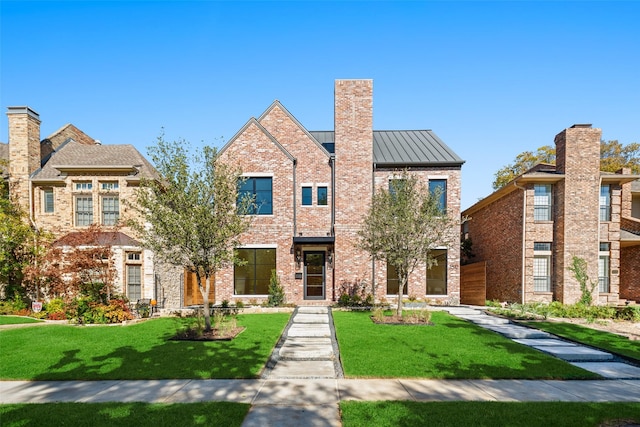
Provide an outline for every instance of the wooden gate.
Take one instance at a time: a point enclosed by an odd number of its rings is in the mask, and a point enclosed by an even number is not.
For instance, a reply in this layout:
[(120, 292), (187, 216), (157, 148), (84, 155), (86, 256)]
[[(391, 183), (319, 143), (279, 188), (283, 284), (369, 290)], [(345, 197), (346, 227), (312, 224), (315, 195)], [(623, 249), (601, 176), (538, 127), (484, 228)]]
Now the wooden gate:
[[(203, 300), (202, 295), (198, 286), (195, 273), (189, 272), (185, 270), (184, 275), (184, 306), (199, 305), (203, 305)], [(213, 277), (211, 280), (211, 286), (209, 294), (209, 303), (213, 304), (215, 300), (215, 281)], [(203, 288), (205, 286), (204, 279), (202, 279)]]
[(461, 289), (461, 303), (463, 304), (484, 306), (486, 302), (486, 262), (479, 262), (461, 266), (461, 281), (460, 285)]

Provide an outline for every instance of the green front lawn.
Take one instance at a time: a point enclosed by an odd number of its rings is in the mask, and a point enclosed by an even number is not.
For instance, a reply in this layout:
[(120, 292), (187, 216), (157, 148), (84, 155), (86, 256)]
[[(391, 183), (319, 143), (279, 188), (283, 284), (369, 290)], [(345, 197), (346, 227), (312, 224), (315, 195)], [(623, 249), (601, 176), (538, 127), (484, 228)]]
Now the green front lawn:
[(2, 315), (0, 318), (0, 325), (24, 324), (35, 323), (41, 323), (44, 321), (28, 317), (18, 316)]
[(49, 427), (70, 426), (79, 427), (142, 426), (166, 427), (187, 426), (240, 426), (248, 412), (251, 405), (247, 404), (226, 402), (215, 402), (180, 404), (153, 404), (134, 402), (136, 403), (62, 403), (40, 404), (22, 404), (0, 405), (0, 422), (3, 427)]
[(208, 379), (213, 378), (257, 378), (266, 363), (289, 318), (289, 313), (238, 315), (238, 324), (247, 328), (232, 341), (205, 342), (195, 341), (169, 341), (185, 319), (167, 318), (154, 319), (127, 326), (88, 326), (50, 325), (34, 328), (23, 328), (0, 331), (0, 379), (45, 380), (167, 379), (180, 378)]
[[(547, 427), (551, 426), (576, 427), (637, 425), (640, 421), (640, 403), (532, 402), (423, 402), (401, 401), (367, 402), (342, 401), (341, 406), (343, 427), (367, 426), (372, 427), (450, 426), (455, 427), (482, 426)], [(628, 421), (625, 425), (622, 420)]]
[(546, 331), (553, 334), (567, 339), (611, 352), (633, 359), (640, 362), (640, 341), (634, 341), (622, 336), (570, 323), (554, 322), (522, 322), (526, 325)]
[(505, 379), (599, 379), (598, 375), (581, 369), (561, 360), (512, 341), (500, 335), (440, 311), (434, 311), (432, 317), (433, 326), (421, 325), (394, 325), (376, 324), (371, 321), (369, 312), (348, 312), (334, 311), (333, 315), (343, 368), (347, 377), (388, 378), (480, 379), (484, 378)]

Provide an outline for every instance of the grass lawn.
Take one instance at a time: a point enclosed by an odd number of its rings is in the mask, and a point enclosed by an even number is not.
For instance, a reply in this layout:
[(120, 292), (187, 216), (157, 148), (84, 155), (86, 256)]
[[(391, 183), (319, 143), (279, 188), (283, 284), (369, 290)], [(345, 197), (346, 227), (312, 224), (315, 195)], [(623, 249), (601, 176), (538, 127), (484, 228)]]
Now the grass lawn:
[(137, 403), (63, 403), (41, 404), (22, 404), (0, 405), (0, 422), (3, 427), (52, 427), (67, 426), (81, 427), (140, 426), (168, 427), (185, 426), (240, 426), (250, 407), (248, 404), (225, 402), (216, 402), (181, 404), (151, 404), (135, 402)]
[(344, 372), (347, 377), (382, 378), (417, 378), (472, 379), (492, 378), (497, 379), (599, 379), (598, 375), (581, 369), (561, 360), (512, 341), (497, 334), (440, 311), (434, 311), (432, 317), (433, 326), (421, 325), (395, 325), (375, 324), (371, 321), (369, 312), (348, 312), (334, 311), (333, 315)]
[(2, 315), (0, 318), (0, 325), (22, 324), (35, 323), (40, 323), (44, 321), (28, 317), (18, 316)]
[(579, 325), (569, 323), (547, 322), (521, 322), (529, 326), (543, 330), (564, 338), (608, 351), (640, 361), (640, 341), (632, 341), (625, 337), (619, 335), (597, 330)]
[(406, 401), (364, 402), (346, 401), (340, 403), (344, 427), (361, 426), (374, 427), (455, 426), (465, 427), (472, 426), (489, 426), (540, 427), (558, 426), (569, 427), (610, 426), (627, 425), (616, 423), (604, 423), (613, 420), (623, 420), (640, 422), (640, 403), (594, 403), (560, 402), (416, 402)]
[(181, 378), (207, 379), (226, 378), (255, 378), (259, 375), (290, 317), (290, 313), (238, 315), (238, 324), (247, 328), (232, 341), (205, 342), (169, 340), (183, 323), (185, 319), (167, 318), (154, 319), (127, 326), (87, 326), (53, 325), (30, 327), (0, 331), (0, 379), (46, 380), (168, 379)]

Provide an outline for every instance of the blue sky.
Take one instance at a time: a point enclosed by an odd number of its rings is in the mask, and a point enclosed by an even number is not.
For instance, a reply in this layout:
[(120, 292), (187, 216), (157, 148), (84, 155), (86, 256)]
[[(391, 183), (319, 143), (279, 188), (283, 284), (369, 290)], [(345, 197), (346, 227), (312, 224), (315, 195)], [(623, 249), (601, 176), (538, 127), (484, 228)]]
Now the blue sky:
[[(28, 105), (40, 114), (42, 139), (68, 122), (106, 144), (134, 144), (144, 155), (164, 128), (166, 140), (187, 139), (194, 146), (205, 144), (221, 146), (253, 116), (258, 116), (277, 98), (309, 130), (333, 130), (333, 87), (335, 78), (366, 78), (374, 80), (374, 129), (433, 129), (463, 160), (463, 209), (490, 193), (494, 173), (521, 152), (552, 143), (557, 132), (576, 123), (590, 123), (603, 130), (603, 139), (616, 139), (625, 144), (640, 141), (640, 2), (527, 2), (523, 1), (409, 2), (233, 2), (229, 1), (161, 2), (145, 1), (67, 2), (1, 1), (0, 107)], [(0, 119), (0, 141), (7, 141), (7, 118)]]

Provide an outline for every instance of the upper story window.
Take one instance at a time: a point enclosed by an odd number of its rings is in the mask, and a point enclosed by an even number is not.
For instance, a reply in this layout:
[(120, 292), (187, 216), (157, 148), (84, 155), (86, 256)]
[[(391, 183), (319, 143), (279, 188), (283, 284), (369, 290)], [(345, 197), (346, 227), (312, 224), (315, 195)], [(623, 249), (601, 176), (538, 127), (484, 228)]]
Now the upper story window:
[(248, 177), (243, 179), (239, 187), (238, 196), (239, 200), (247, 195), (254, 198), (254, 204), (247, 213), (251, 215), (269, 215), (273, 214), (272, 177)]
[(445, 212), (447, 207), (446, 205), (447, 195), (447, 181), (444, 179), (430, 179), (428, 184), (429, 188), (429, 193), (433, 196), (437, 198), (438, 207), (440, 211)]
[(609, 185), (602, 185), (600, 191), (600, 221), (611, 221), (611, 189)]
[(325, 186), (319, 186), (317, 189), (317, 204), (321, 206), (329, 205), (328, 204), (328, 194), (327, 187)]
[(107, 197), (102, 197), (102, 225), (113, 226), (118, 222), (119, 218), (119, 198), (116, 196), (111, 196)]
[(100, 189), (102, 190), (109, 191), (118, 190), (119, 188), (119, 183), (116, 181), (111, 181), (107, 182), (101, 182), (100, 185)]
[(534, 184), (534, 221), (551, 221), (552, 217), (552, 188), (551, 184)]
[(139, 252), (128, 252), (127, 255), (127, 261), (140, 261), (141, 259), (141, 253)]
[(54, 193), (53, 188), (46, 188), (42, 190), (42, 211), (45, 213), (53, 213), (54, 211)]
[(92, 196), (76, 196), (75, 199), (75, 226), (90, 226), (93, 222), (93, 200)]
[(74, 187), (76, 191), (87, 191), (92, 190), (92, 182), (88, 181), (84, 182), (76, 182), (74, 183)]
[(302, 205), (305, 206), (311, 206), (312, 204), (312, 187), (308, 186), (303, 186), (302, 189)]

